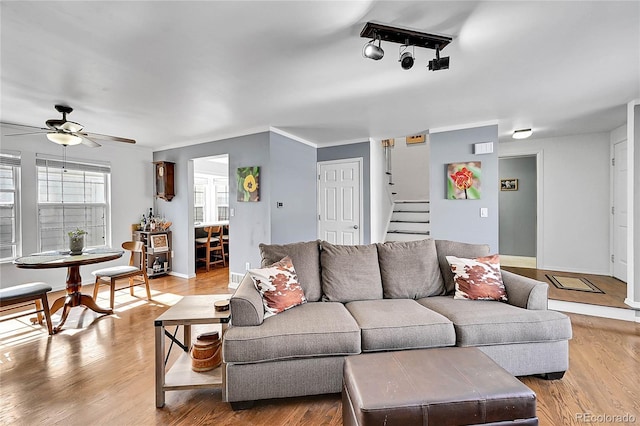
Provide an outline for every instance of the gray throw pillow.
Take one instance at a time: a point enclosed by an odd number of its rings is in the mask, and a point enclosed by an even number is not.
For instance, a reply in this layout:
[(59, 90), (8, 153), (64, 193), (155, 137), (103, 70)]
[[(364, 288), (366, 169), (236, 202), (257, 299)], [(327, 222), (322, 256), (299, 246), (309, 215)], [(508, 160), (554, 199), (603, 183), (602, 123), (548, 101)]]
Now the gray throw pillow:
[(384, 298), (400, 298), (417, 299), (430, 296), (445, 295), (444, 283), (439, 266), (435, 242), (431, 239), (415, 241), (399, 242), (389, 242), (382, 244), (377, 244), (380, 270), (384, 294)]
[(455, 290), (455, 286), (454, 275), (448, 262), (447, 261), (446, 256), (454, 256), (464, 258), (470, 258), (481, 257), (489, 255), (490, 245), (482, 244), (473, 244), (457, 242), (445, 240), (435, 240), (437, 255), (440, 268), (444, 282), (447, 294), (452, 294)]
[(324, 295), (324, 300), (343, 303), (359, 300), (383, 299), (382, 283), (378, 263), (377, 247), (373, 244), (367, 245), (334, 245), (322, 240), (321, 245), (321, 262), (322, 288)]
[(303, 290), (305, 296), (308, 301), (313, 302), (320, 301), (322, 294), (320, 268), (320, 257), (319, 240), (314, 241), (302, 242), (280, 245), (273, 244), (269, 245), (261, 243), (259, 245), (262, 261), (262, 267), (266, 267), (280, 261), (286, 256), (290, 257), (298, 277), (298, 281)]

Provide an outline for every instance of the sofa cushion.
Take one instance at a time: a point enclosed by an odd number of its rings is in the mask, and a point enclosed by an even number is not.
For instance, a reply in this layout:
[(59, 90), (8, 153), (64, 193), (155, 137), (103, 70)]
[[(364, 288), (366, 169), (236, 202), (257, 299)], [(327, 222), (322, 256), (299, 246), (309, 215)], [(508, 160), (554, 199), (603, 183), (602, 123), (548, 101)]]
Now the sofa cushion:
[(281, 245), (275, 245), (259, 244), (262, 261), (262, 267), (270, 265), (288, 256), (292, 259), (293, 265), (297, 273), (299, 282), (303, 290), (308, 301), (316, 301), (320, 300), (322, 294), (320, 272), (320, 263), (319, 240), (315, 241), (303, 242)]
[(346, 304), (346, 307), (356, 320), (361, 329), (362, 341), (362, 351), (367, 352), (451, 346), (455, 345), (455, 333), (452, 322), (441, 315), (418, 304), (415, 300), (407, 299), (384, 299), (382, 300), (354, 301)]
[(495, 300), (507, 302), (508, 300), (500, 269), (499, 254), (471, 259), (452, 256), (445, 256), (454, 274), (455, 290), (454, 299), (485, 300)]
[(366, 245), (336, 245), (321, 241), (322, 288), (325, 300), (344, 303), (357, 300), (383, 299), (382, 284), (378, 262), (377, 248), (374, 244)]
[(496, 301), (468, 300), (455, 299), (449, 295), (419, 299), (417, 302), (443, 315), (453, 322), (455, 329), (457, 346), (477, 346), (503, 344), (557, 341), (570, 339), (572, 334), (570, 321), (567, 316), (559, 312), (547, 310), (529, 310)]
[(466, 258), (472, 258), (485, 256), (489, 255), (489, 246), (485, 244), (472, 244), (443, 240), (437, 240), (435, 241), (437, 252), (438, 260), (446, 291), (446, 294), (452, 294), (455, 288), (454, 277), (450, 267), (446, 259), (446, 256), (454, 256)]
[(267, 318), (299, 305), (308, 302), (298, 281), (296, 272), (290, 257), (286, 256), (281, 260), (265, 268), (255, 269), (249, 269), (248, 272), (261, 295), (265, 311), (264, 318)]
[(265, 319), (262, 325), (242, 327), (230, 326), (223, 338), (223, 356), (226, 363), (250, 363), (299, 358), (357, 354), (361, 351), (360, 330), (356, 322), (343, 305), (339, 303), (321, 302), (314, 302), (304, 304)]
[(402, 298), (415, 299), (444, 294), (444, 282), (439, 267), (435, 243), (431, 238), (417, 241), (399, 242), (389, 242), (382, 244), (377, 244), (379, 264), (382, 282), (384, 298)]

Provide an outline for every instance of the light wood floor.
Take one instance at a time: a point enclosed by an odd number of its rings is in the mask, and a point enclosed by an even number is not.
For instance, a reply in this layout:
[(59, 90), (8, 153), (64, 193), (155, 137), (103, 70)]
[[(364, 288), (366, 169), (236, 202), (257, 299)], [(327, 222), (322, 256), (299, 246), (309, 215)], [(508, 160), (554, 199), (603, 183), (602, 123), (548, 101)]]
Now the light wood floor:
[[(237, 412), (221, 401), (221, 390), (168, 391), (164, 409), (155, 409), (154, 386), (154, 333), (153, 320), (183, 295), (227, 292), (228, 270), (216, 267), (211, 272), (190, 280), (168, 277), (151, 280), (153, 301), (146, 302), (142, 287), (135, 291), (142, 298), (131, 298), (126, 290), (117, 294), (115, 315), (100, 316), (81, 308), (73, 309), (63, 331), (50, 338), (43, 327), (29, 325), (28, 316), (21, 322), (8, 320), (0, 325), (0, 425), (38, 425), (42, 424), (91, 425), (341, 425), (341, 403), (339, 394), (258, 402), (253, 409)], [(631, 413), (640, 424), (640, 324), (571, 314), (574, 336), (570, 344), (570, 369), (561, 381), (546, 381), (531, 376), (521, 380), (537, 393), (540, 425), (586, 425), (576, 417), (581, 413), (613, 416)], [(108, 292), (105, 286), (98, 303), (108, 306)], [(83, 291), (90, 293), (93, 289), (88, 285)], [(58, 296), (52, 293), (50, 303)]]
[[(620, 308), (631, 309), (624, 301), (627, 295), (627, 288), (625, 283), (615, 278), (608, 276), (585, 274), (581, 274), (528, 268), (510, 267), (504, 267), (503, 269), (525, 276), (545, 282), (549, 284), (549, 298), (555, 300), (590, 304)], [(593, 284), (605, 293), (596, 293), (572, 290), (560, 289), (554, 286), (546, 277), (546, 275), (555, 275), (581, 278), (586, 278)]]

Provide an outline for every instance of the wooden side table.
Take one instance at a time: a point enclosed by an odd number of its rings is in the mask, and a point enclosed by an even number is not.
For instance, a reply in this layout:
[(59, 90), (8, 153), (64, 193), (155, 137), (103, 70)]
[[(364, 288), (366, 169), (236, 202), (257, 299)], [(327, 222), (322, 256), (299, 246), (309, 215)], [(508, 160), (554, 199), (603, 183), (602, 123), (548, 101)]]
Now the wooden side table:
[[(226, 375), (224, 363), (215, 369), (205, 372), (194, 372), (191, 368), (191, 359), (189, 353), (192, 344), (191, 333), (191, 326), (199, 324), (221, 324), (221, 331), (220, 338), (223, 339), (230, 319), (230, 311), (216, 312), (214, 308), (214, 301), (228, 300), (232, 294), (225, 294), (221, 295), (194, 295), (185, 297), (154, 320), (155, 332), (155, 364), (156, 386), (156, 407), (161, 409), (165, 404), (165, 392), (173, 390), (200, 389), (222, 387), (222, 400), (226, 400), (225, 383)], [(165, 366), (174, 343), (184, 351), (168, 371)], [(183, 342), (176, 337), (179, 326), (183, 326)], [(168, 326), (177, 326), (175, 331), (172, 335), (164, 328)], [(165, 350), (166, 336), (171, 342), (168, 351)]]

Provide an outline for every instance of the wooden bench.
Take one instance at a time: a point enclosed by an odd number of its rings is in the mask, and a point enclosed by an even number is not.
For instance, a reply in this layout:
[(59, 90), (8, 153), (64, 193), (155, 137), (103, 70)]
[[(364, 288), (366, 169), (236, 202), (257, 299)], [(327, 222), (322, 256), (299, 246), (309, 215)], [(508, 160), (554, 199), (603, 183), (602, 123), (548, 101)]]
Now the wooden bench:
[(53, 329), (51, 321), (49, 306), (47, 297), (47, 293), (52, 290), (52, 287), (42, 282), (34, 282), (0, 289), (0, 314), (26, 306), (33, 302), (35, 303), (35, 310), (20, 311), (6, 318), (0, 318), (0, 322), (28, 315), (37, 314), (37, 319), (32, 319), (33, 323), (43, 324), (42, 312), (46, 321), (49, 335), (53, 335)]

